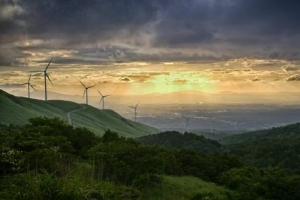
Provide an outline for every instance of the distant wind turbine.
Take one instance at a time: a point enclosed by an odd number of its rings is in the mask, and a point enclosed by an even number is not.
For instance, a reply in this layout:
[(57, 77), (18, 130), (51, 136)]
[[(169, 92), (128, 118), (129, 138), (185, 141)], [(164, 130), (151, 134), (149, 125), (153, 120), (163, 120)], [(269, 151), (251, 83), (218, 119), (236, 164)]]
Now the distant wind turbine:
[(106, 97), (111, 96), (112, 95), (102, 95), (102, 94), (98, 89), (98, 93), (101, 95), (100, 106), (102, 101), (102, 107), (104, 111), (104, 101)]
[(86, 103), (88, 106), (88, 89), (94, 87), (95, 85), (87, 87), (79, 80), (79, 81), (82, 85), (84, 88), (83, 99), (85, 95), (86, 97)]
[(53, 84), (50, 78), (49, 77), (48, 73), (47, 75), (47, 70), (50, 65), (51, 61), (52, 63), (52, 57), (51, 59), (43, 72), (44, 74), (44, 80), (45, 94), (45, 101), (47, 101), (47, 77), (48, 79), (51, 83), (53, 86)]
[(28, 98), (30, 98), (30, 87), (35, 90), (36, 90), (30, 83), (31, 77), (31, 73), (28, 80), (28, 82), (23, 84), (23, 85), (27, 85), (28, 89)]
[(136, 104), (135, 106), (129, 106), (130, 108), (134, 108), (135, 114), (135, 121), (136, 123), (137, 115), (137, 108), (139, 104), (140, 103)]
[(212, 135), (214, 129), (213, 128), (213, 118), (211, 114), (210, 117), (210, 131)]
[(186, 121), (185, 125), (187, 133), (189, 133), (189, 123), (190, 117), (182, 116), (184, 117)]

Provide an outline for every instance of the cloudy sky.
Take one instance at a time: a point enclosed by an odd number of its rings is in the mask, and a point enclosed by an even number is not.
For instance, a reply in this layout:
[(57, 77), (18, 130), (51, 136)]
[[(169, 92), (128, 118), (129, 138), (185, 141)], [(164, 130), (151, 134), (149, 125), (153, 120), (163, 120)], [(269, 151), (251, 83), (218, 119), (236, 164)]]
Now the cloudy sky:
[[(186, 96), (209, 95), (223, 98), (222, 94), (235, 96), (251, 94), (253, 98), (249, 102), (264, 95), (275, 94), (288, 102), (290, 94), (299, 94), (300, 78), (300, 11), (299, 13), (300, 1), (294, 0), (128, 0), (0, 0), (0, 88), (14, 94), (26, 95), (26, 87), (20, 84), (27, 82), (30, 73), (32, 75), (31, 84), (39, 91), (43, 91), (43, 77), (41, 72), (53, 57), (48, 72), (53, 84), (48, 87), (49, 91), (69, 95), (82, 95), (83, 91), (78, 79), (88, 86), (95, 85), (90, 94), (96, 96), (98, 89), (104, 93), (116, 96), (132, 96), (159, 95), (157, 102), (172, 98), (182, 94)], [(33, 98), (44, 98), (37, 91)]]

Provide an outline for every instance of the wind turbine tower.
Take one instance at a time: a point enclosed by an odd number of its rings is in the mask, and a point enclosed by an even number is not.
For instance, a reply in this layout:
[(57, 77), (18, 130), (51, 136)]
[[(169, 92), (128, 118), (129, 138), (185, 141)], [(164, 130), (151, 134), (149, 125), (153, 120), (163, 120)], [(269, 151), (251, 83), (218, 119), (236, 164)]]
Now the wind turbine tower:
[(51, 61), (52, 63), (52, 57), (51, 59), (43, 72), (44, 74), (44, 80), (45, 94), (45, 101), (47, 101), (47, 77), (48, 79), (51, 83), (53, 85), (52, 81), (50, 79), (48, 73), (47, 75), (47, 70), (50, 65)]
[(36, 90), (30, 83), (31, 75), (31, 73), (28, 80), (28, 82), (23, 84), (23, 85), (27, 85), (28, 89), (28, 98), (30, 98), (30, 87), (35, 90)]
[(190, 117), (188, 117), (182, 116), (184, 117), (186, 121), (185, 125), (187, 133), (189, 133), (189, 123)]
[(102, 107), (104, 111), (104, 101), (106, 97), (111, 96), (109, 95), (102, 95), (102, 94), (98, 89), (98, 93), (101, 95), (100, 106), (102, 101)]
[(88, 106), (88, 89), (94, 87), (95, 85), (87, 87), (79, 80), (79, 81), (82, 85), (84, 88), (83, 99), (85, 95), (86, 97), (86, 103)]
[(137, 120), (136, 121), (137, 117), (137, 108), (139, 104), (139, 103), (134, 106), (129, 106), (130, 108), (134, 108), (135, 114), (135, 123)]
[(213, 132), (213, 118), (211, 114), (210, 119), (210, 131), (212, 135)]

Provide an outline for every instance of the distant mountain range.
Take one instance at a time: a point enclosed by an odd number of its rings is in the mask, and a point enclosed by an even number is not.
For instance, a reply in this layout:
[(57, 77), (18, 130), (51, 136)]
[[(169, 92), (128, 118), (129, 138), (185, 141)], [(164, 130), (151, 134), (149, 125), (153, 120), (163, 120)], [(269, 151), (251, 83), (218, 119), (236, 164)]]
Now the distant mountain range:
[[(57, 117), (68, 122), (71, 119), (73, 125), (81, 127), (86, 127), (98, 135), (102, 135), (107, 129), (117, 132), (126, 137), (136, 137), (156, 133), (159, 131), (152, 127), (126, 119), (112, 110), (100, 110), (94, 107), (88, 105), (75, 103), (74, 102), (59, 100), (53, 100), (45, 101), (20, 97), (16, 97), (0, 90), (0, 123), (5, 124), (23, 125), (27, 123), (29, 118), (44, 116), (47, 117)], [(70, 119), (67, 118), (69, 114)]]

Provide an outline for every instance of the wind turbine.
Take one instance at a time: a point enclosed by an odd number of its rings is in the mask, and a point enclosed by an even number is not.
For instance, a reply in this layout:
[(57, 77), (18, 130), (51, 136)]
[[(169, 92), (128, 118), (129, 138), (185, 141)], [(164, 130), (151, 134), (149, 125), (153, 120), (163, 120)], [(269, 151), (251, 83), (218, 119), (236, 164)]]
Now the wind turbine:
[(213, 127), (213, 118), (211, 114), (210, 116), (210, 130), (211, 134), (212, 134), (214, 130)]
[(102, 102), (102, 106), (104, 111), (104, 101), (106, 97), (110, 96), (112, 95), (102, 95), (102, 94), (98, 89), (98, 93), (101, 95), (100, 106), (101, 104), (101, 100)]
[(52, 57), (51, 59), (43, 72), (44, 74), (44, 80), (45, 94), (45, 101), (47, 101), (47, 77), (48, 79), (51, 83), (53, 86), (53, 84), (50, 78), (49, 77), (48, 73), (47, 75), (47, 70), (50, 65), (51, 61), (52, 63)]
[(30, 98), (30, 87), (35, 90), (36, 90), (30, 83), (31, 75), (30, 73), (30, 75), (27, 83), (21, 84), (23, 85), (27, 85), (28, 89), (28, 98)]
[(87, 87), (79, 80), (79, 81), (82, 85), (84, 88), (83, 99), (85, 95), (86, 97), (86, 103), (88, 106), (88, 89), (94, 87), (95, 85)]
[(184, 117), (186, 121), (185, 125), (187, 133), (189, 133), (189, 126), (188, 128), (190, 117), (182, 116)]
[(129, 106), (130, 108), (134, 108), (135, 112), (135, 121), (136, 123), (137, 112), (137, 108), (139, 104), (140, 103), (136, 104), (135, 106)]

